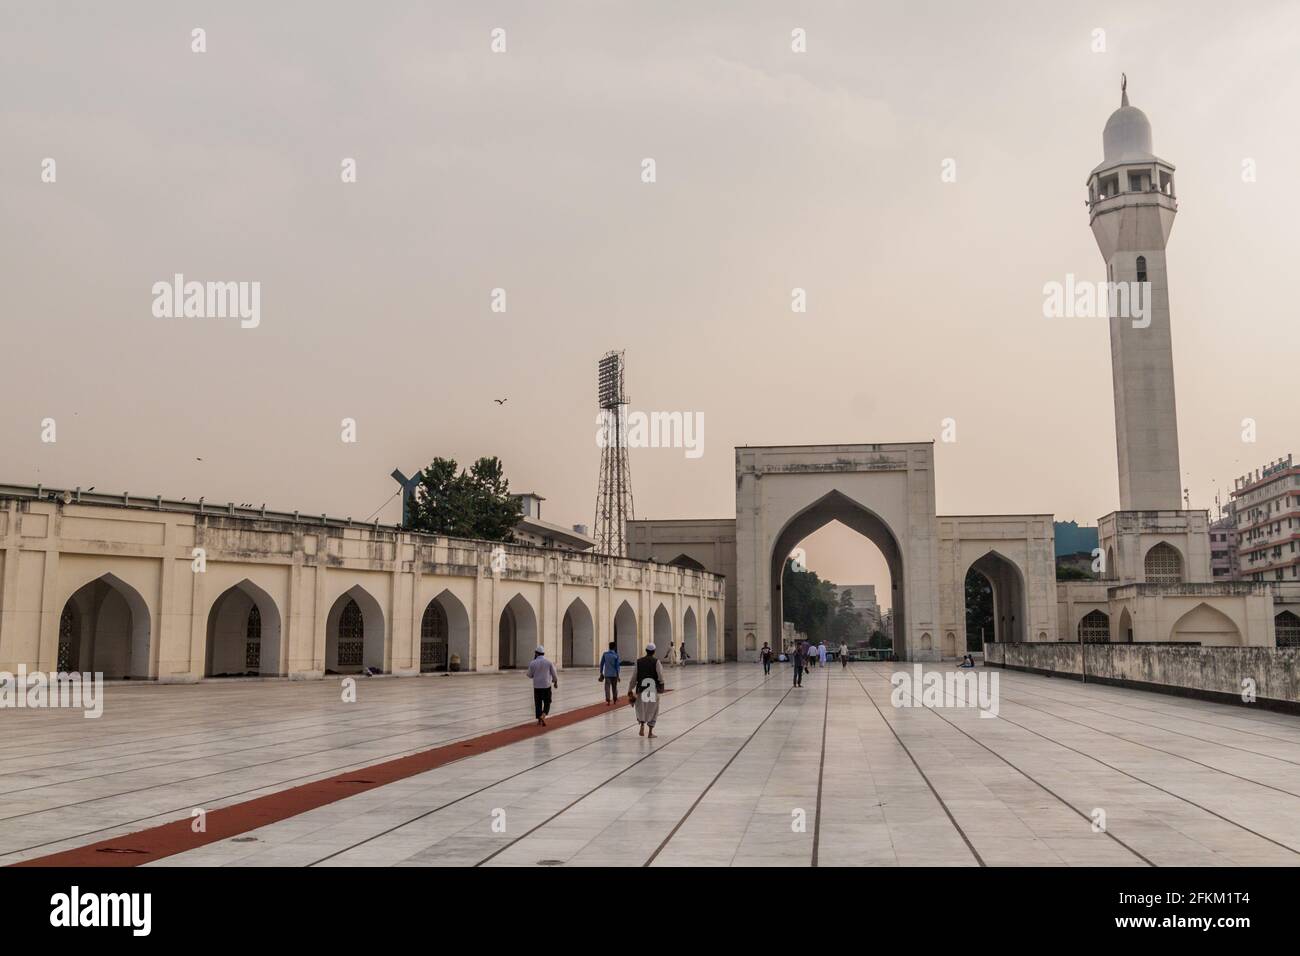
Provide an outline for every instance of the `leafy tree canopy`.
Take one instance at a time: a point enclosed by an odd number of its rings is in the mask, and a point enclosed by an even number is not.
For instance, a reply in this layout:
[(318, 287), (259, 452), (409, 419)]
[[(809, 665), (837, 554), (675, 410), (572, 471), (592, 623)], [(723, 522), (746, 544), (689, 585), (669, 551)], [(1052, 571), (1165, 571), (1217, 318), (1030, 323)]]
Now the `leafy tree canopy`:
[(495, 457), (481, 457), (468, 469), (459, 470), (453, 459), (436, 458), (421, 473), (410, 504), (409, 525), (411, 530), (448, 536), (506, 542), (513, 541), (513, 531), (523, 512), (519, 499), (511, 497), (501, 462)]

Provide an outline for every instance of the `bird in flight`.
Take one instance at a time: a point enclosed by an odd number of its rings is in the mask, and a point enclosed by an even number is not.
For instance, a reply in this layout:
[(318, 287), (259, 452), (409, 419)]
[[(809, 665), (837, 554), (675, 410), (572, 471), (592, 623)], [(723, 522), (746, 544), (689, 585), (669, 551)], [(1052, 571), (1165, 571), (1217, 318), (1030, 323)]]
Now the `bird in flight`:
[(506, 398), (494, 399), (494, 400), (499, 406), (504, 404), (509, 400)]

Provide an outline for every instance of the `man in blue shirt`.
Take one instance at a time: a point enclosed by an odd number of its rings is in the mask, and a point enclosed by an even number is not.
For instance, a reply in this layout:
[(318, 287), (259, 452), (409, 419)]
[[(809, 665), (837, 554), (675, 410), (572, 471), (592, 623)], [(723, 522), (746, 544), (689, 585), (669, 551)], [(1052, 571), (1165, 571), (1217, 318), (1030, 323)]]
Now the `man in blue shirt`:
[(599, 675), (598, 680), (604, 683), (606, 704), (610, 707), (618, 698), (618, 686), (620, 674), (620, 658), (616, 648), (616, 642), (610, 642), (607, 651), (603, 653), (600, 660)]

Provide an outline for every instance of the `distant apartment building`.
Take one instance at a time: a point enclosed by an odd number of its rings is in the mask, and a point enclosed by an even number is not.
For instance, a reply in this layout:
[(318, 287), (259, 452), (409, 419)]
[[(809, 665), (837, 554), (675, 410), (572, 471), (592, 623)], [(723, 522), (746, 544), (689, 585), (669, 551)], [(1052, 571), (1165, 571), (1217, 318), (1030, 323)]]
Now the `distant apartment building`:
[(1238, 547), (1238, 536), (1233, 503), (1229, 501), (1229, 505), (1224, 515), (1209, 525), (1212, 576), (1214, 581), (1234, 581), (1240, 578)]
[(1232, 493), (1239, 577), (1243, 580), (1266, 582), (1300, 582), (1300, 469), (1294, 465), (1292, 456), (1288, 455), (1250, 474), (1237, 479)]
[(881, 622), (881, 614), (876, 600), (875, 585), (843, 585), (837, 587), (837, 592), (841, 599), (846, 592), (849, 594), (853, 610), (860, 614), (869, 631), (880, 630)]

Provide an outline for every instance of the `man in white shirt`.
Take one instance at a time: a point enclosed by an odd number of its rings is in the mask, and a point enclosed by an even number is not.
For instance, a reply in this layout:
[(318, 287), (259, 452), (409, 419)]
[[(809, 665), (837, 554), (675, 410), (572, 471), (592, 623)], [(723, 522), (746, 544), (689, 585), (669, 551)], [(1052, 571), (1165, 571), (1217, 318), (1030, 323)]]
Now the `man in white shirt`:
[(558, 679), (554, 666), (545, 656), (545, 648), (539, 645), (535, 650), (535, 656), (528, 666), (527, 673), (533, 684), (536, 721), (539, 726), (546, 726), (545, 717), (548, 715), (552, 700), (552, 687), (558, 688)]

